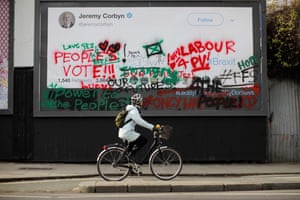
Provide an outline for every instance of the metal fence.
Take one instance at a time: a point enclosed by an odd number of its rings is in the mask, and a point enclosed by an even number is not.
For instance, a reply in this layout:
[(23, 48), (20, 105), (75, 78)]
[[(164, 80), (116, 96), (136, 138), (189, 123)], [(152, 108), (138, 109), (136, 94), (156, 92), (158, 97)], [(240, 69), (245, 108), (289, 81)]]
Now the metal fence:
[(269, 135), (268, 139), (269, 147), (269, 160), (272, 162), (291, 162), (300, 161), (300, 83), (296, 81), (290, 80), (286, 80), (282, 81), (278, 80), (269, 80), (269, 104), (270, 108), (269, 109), (270, 113), (269, 120)]

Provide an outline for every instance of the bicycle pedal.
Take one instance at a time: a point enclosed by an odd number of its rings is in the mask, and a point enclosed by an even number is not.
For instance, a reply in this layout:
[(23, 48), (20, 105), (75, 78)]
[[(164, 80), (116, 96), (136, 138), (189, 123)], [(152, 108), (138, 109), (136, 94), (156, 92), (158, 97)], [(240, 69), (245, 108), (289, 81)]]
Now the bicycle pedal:
[(141, 176), (142, 174), (142, 172), (139, 172), (131, 171), (130, 175), (133, 176)]
[(131, 171), (135, 174), (139, 176), (140, 175), (142, 174), (140, 165), (139, 165), (135, 163), (131, 166)]

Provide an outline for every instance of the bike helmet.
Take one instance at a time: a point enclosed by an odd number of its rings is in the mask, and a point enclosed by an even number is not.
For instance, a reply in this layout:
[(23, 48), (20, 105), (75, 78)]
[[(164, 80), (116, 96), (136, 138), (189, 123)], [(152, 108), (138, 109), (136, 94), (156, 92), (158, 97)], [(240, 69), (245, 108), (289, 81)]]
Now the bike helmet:
[(142, 94), (136, 93), (132, 95), (131, 98), (131, 103), (132, 105), (140, 107), (142, 103), (143, 99), (143, 96), (141, 95)]

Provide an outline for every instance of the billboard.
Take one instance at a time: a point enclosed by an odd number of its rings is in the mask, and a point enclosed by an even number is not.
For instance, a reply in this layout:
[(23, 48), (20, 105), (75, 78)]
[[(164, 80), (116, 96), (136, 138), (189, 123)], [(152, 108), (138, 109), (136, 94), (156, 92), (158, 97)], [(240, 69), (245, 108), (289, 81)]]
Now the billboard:
[(218, 6), (215, 1), (212, 6), (163, 6), (159, 4), (155, 6), (73, 6), (59, 7), (45, 6), (43, 13), (45, 36), (41, 38), (43, 46), (39, 74), (41, 78), (41, 85), (39, 89), (39, 111), (69, 114), (83, 112), (87, 115), (110, 115), (128, 104), (130, 96), (137, 92), (144, 94), (145, 113), (149, 115), (236, 115), (259, 114), (263, 112), (263, 82), (262, 57), (260, 40), (262, 36), (259, 28), (254, 25), (261, 20), (257, 17), (258, 7), (255, 3), (242, 6)]

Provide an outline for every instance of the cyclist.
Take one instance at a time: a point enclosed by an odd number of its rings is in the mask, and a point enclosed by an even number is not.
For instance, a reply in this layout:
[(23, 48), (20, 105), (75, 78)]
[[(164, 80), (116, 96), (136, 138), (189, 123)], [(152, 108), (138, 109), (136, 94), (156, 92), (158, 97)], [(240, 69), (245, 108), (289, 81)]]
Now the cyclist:
[(160, 126), (158, 125), (154, 126), (154, 125), (144, 120), (141, 116), (141, 111), (143, 103), (143, 97), (140, 93), (136, 93), (131, 96), (131, 104), (127, 105), (126, 109), (128, 112), (125, 118), (125, 125), (121, 128), (119, 130), (118, 135), (123, 141), (127, 141), (129, 144), (129, 154), (132, 160), (133, 159), (136, 153), (136, 152), (144, 146), (146, 145), (147, 141), (146, 137), (139, 133), (135, 130), (136, 125), (138, 125), (147, 129), (152, 130), (157, 129), (155, 128)]

